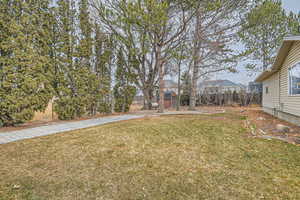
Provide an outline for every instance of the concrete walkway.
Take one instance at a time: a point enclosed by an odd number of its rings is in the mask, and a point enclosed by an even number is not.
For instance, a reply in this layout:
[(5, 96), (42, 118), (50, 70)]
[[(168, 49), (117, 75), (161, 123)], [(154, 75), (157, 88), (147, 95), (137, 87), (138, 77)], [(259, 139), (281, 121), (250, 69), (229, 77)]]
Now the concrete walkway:
[(143, 118), (147, 116), (152, 117), (157, 117), (167, 115), (192, 115), (211, 114), (222, 113), (226, 111), (220, 111), (213, 113), (207, 113), (199, 111), (173, 111), (162, 113), (157, 113), (157, 111), (153, 111), (151, 112), (142, 112), (134, 114), (123, 115), (117, 116), (105, 117), (94, 119), (80, 121), (72, 122), (59, 123), (50, 125), (46, 125), (38, 127), (6, 132), (0, 132), (0, 144), (3, 144), (21, 140), (49, 135), (75, 130), (92, 127), (105, 124), (127, 120)]
[(0, 132), (0, 144), (3, 144), (21, 140), (33, 138), (43, 136), (50, 135), (58, 133), (86, 128), (110, 123), (115, 122), (133, 119), (143, 118), (145, 116), (143, 115), (123, 115), (119, 116), (116, 116), (106, 117), (95, 119), (86, 120), (73, 122), (60, 123), (51, 125), (47, 125), (38, 127), (25, 129), (21, 130), (5, 132)]

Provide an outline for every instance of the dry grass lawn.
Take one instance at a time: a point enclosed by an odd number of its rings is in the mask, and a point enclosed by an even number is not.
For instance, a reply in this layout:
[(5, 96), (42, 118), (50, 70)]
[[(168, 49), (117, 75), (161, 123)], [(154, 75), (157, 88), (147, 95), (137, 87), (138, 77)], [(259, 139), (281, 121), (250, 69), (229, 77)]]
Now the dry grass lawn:
[(247, 131), (243, 127), (243, 118), (235, 114), (219, 114), (210, 116), (170, 116), (141, 119), (117, 123), (61, 134), (7, 144), (0, 146), (0, 200), (16, 199), (37, 200), (49, 199), (62, 200), (93, 199), (106, 200), (111, 199), (134, 200), (152, 199), (170, 200), (229, 199), (300, 199), (300, 147), (278, 141), (272, 141), (247, 137)]

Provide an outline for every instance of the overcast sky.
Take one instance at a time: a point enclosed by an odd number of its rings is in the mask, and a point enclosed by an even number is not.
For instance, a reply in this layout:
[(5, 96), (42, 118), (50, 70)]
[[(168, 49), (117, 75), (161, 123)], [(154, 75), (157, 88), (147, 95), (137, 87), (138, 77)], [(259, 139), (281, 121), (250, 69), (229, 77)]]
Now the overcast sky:
[[(249, 81), (253, 81), (257, 75), (251, 75), (253, 76), (248, 75), (246, 71), (243, 66), (239, 66), (238, 69), (239, 73), (231, 74), (233, 73), (220, 73), (215, 77), (213, 78), (222, 79), (226, 79), (239, 83), (247, 84)], [(295, 13), (299, 13), (300, 11), (300, 0), (282, 0), (283, 6), (288, 12), (292, 11)]]

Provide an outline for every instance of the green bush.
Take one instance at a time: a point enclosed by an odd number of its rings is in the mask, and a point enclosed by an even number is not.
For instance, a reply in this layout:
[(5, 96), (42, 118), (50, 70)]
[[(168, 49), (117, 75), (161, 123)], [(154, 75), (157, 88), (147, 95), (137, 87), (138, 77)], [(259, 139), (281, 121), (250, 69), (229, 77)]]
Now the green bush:
[(54, 112), (56, 112), (60, 120), (70, 120), (80, 117), (86, 113), (86, 109), (84, 101), (82, 101), (82, 99), (74, 97), (70, 98), (71, 97), (65, 97), (55, 100), (54, 105)]
[(119, 87), (119, 85), (116, 85), (114, 89), (115, 107), (115, 112), (128, 112), (133, 101), (134, 97), (136, 94), (136, 88), (133, 86), (129, 86)]

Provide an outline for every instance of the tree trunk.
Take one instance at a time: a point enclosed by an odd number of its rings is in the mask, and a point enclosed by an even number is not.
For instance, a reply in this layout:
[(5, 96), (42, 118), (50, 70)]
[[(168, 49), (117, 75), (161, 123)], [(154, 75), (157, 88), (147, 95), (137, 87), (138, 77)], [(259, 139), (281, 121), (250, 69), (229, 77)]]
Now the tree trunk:
[(109, 100), (111, 104), (111, 108), (110, 113), (114, 113), (115, 109), (115, 98), (114, 97), (113, 90), (111, 90), (111, 92), (109, 94)]
[(161, 47), (162, 46), (158, 45), (157, 50), (157, 63), (159, 71), (159, 108), (158, 112), (161, 113), (165, 112), (164, 111), (164, 79), (163, 81), (164, 77), (164, 73), (163, 64), (161, 56)]
[(152, 90), (148, 88), (143, 90), (144, 100), (144, 108), (142, 109), (147, 110), (151, 110), (152, 108), (152, 100), (151, 96), (152, 96), (151, 94)]
[(190, 90), (190, 101), (189, 110), (196, 110), (196, 103), (197, 87), (198, 89), (197, 85), (199, 73), (200, 57), (200, 39), (201, 41), (200, 32), (201, 24), (200, 15), (200, 11), (197, 12), (196, 21), (196, 25), (194, 39), (194, 49), (193, 56), (194, 61), (192, 69), (191, 92)]
[(189, 110), (196, 110), (196, 103), (197, 87), (197, 83), (198, 77), (197, 79), (198, 73), (198, 66), (194, 66), (193, 69), (192, 80), (191, 84), (190, 101)]
[(157, 112), (162, 113), (164, 112), (164, 90), (163, 92), (164, 88), (163, 73), (162, 71), (161, 73), (162, 69), (162, 67), (160, 67), (161, 69), (159, 69), (159, 111)]
[(125, 113), (125, 107), (127, 103), (127, 100), (126, 95), (125, 93), (122, 105), (122, 113)]
[(267, 37), (264, 35), (263, 38), (262, 44), (263, 48), (262, 46), (263, 54), (263, 71), (266, 71), (268, 66), (267, 59), (267, 51), (266, 53), (267, 49), (267, 44), (265, 43), (267, 43), (265, 38)]
[(181, 79), (181, 63), (179, 63), (178, 68), (178, 82), (177, 84), (178, 90), (177, 94), (178, 92), (177, 97), (177, 109), (175, 110), (179, 111), (180, 110), (180, 106), (181, 102), (180, 103), (181, 99), (181, 81), (180, 83)]

